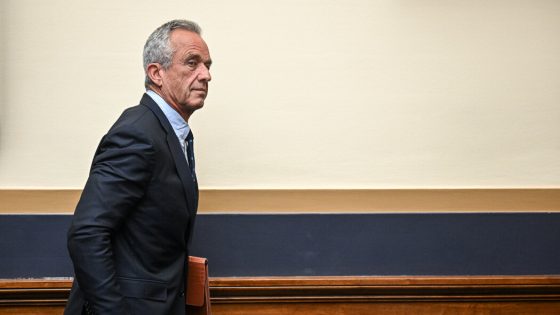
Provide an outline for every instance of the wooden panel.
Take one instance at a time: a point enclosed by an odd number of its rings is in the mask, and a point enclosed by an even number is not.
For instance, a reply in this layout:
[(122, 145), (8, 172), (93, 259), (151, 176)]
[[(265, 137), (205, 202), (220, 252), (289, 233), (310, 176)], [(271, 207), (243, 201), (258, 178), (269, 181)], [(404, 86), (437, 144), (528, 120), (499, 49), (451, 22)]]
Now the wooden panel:
[[(241, 213), (246, 212), (268, 213), (299, 212), (460, 212), (535, 211), (560, 211), (560, 189), (385, 189), (341, 190), (225, 190), (202, 189), (199, 207), (200, 213), (223, 212)], [(13, 213), (72, 213), (82, 190), (0, 190), (0, 214)]]
[(0, 314), (5, 315), (59, 315), (63, 314), (64, 308), (63, 304), (59, 306), (45, 305), (38, 304), (34, 306), (4, 306), (0, 305)]
[[(292, 277), (264, 278), (214, 278), (210, 280), (213, 311), (215, 315), (257, 315), (303, 314), (310, 315), (337, 314), (341, 315), (352, 314), (402, 315), (407, 314), (425, 315), (432, 314), (474, 315), (487, 314), (534, 314), (545, 315), (560, 314), (560, 276), (527, 276), (517, 277), (509, 276), (499, 277), (492, 277)], [(54, 280), (0, 280), (0, 314), (61, 314), (71, 285), (71, 280)]]
[(554, 211), (560, 211), (560, 189), (390, 189), (384, 190), (367, 189), (363, 190), (206, 190), (201, 193), (201, 206), (203, 210), (209, 212), (230, 210), (244, 212), (374, 212), (456, 212), (529, 211), (541, 210)]
[(413, 303), (409, 302), (389, 303), (304, 303), (293, 304), (285, 303), (280, 305), (268, 303), (256, 304), (243, 304), (213, 305), (213, 315), (328, 315), (373, 315), (465, 315), (488, 315), (492, 314), (509, 315), (526, 315), (530, 314), (541, 315), (560, 315), (560, 302), (534, 302), (505, 303), (487, 302), (482, 303), (464, 302), (460, 303), (436, 302)]
[(12, 315), (35, 315), (39, 314), (43, 315), (59, 315), (63, 313), (64, 308), (71, 286), (71, 280), (65, 279), (59, 280), (52, 279), (48, 280), (0, 280), (0, 314)]
[[(466, 315), (488, 315), (492, 314), (509, 315), (525, 315), (529, 314), (548, 315), (558, 315), (560, 311), (560, 306), (558, 302), (539, 302), (499, 303), (379, 303), (374, 304), (370, 303), (309, 303), (285, 304), (270, 303), (248, 304), (224, 304), (214, 305), (212, 309), (214, 315), (319, 315), (333, 314), (342, 315), (369, 315), (373, 314), (380, 315), (437, 315), (441, 314)], [(4, 307), (0, 305), (0, 314), (7, 315), (59, 315), (63, 313), (64, 306), (43, 306), (39, 305), (28, 307)]]
[(82, 190), (0, 190), (0, 214), (11, 213), (21, 214), (24, 213), (73, 213), (75, 207), (79, 199)]
[(554, 276), (484, 277), (480, 276), (472, 277), (402, 277), (316, 277), (230, 278), (213, 278), (211, 282), (213, 302), (217, 303), (234, 301), (247, 303), (266, 302), (294, 301), (307, 302), (312, 301), (321, 302), (325, 301), (374, 302), (413, 301), (423, 302), (428, 301), (464, 300), (471, 301), (499, 301), (542, 300), (560, 300), (560, 276)]

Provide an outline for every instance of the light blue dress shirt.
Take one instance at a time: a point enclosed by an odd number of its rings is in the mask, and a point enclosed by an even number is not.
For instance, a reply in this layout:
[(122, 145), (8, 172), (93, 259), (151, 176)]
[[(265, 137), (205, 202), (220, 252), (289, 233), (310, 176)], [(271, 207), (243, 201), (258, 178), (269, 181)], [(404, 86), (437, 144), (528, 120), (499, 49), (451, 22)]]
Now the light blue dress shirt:
[(188, 163), (188, 159), (186, 155), (186, 143), (185, 139), (190, 131), (190, 128), (187, 122), (180, 116), (178, 112), (174, 109), (160, 96), (152, 90), (147, 90), (146, 92), (156, 103), (163, 112), (166, 117), (170, 123), (178, 139), (186, 158)]

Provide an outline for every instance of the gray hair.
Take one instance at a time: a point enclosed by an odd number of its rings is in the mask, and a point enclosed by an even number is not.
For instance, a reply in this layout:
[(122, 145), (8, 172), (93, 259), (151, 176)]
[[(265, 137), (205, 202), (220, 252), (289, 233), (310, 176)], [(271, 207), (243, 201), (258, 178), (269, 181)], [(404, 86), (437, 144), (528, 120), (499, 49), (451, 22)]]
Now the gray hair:
[(173, 50), (170, 44), (170, 32), (176, 29), (183, 29), (201, 35), (201, 29), (197, 23), (191, 21), (176, 19), (166, 23), (157, 28), (148, 38), (144, 46), (143, 55), (143, 65), (145, 73), (145, 86), (148, 87), (153, 83), (147, 74), (147, 68), (149, 64), (154, 63), (161, 64), (164, 69), (168, 69), (170, 67), (174, 51)]

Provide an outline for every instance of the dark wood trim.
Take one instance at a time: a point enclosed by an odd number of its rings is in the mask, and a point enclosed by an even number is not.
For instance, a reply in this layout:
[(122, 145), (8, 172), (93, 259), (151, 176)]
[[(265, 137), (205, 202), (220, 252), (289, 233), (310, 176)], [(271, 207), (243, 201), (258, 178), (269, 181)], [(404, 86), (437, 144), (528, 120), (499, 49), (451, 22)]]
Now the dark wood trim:
[[(226, 212), (245, 213), (328, 212), (339, 213), (354, 212), (528, 212), (539, 211), (552, 212), (560, 211), (560, 189), (549, 189), (348, 189), (232, 189), (201, 189), (199, 212), (204, 213)], [(82, 190), (0, 190), (0, 214), (56, 213), (72, 214)]]
[(213, 303), (224, 303), (303, 302), (382, 302), (407, 301), (411, 302), (444, 301), (508, 301), (549, 300), (560, 301), (560, 276), (540, 276), (446, 277), (330, 277), (254, 278), (214, 278), (211, 282), (211, 293)]
[[(377, 277), (371, 276), (357, 277), (274, 277), (210, 278), (212, 303), (256, 303), (271, 302), (284, 303), (335, 302), (343, 301), (347, 302), (428, 301), (540, 301), (545, 300), (560, 301), (560, 276), (449, 276), (433, 277), (419, 276)], [(0, 307), (8, 305), (64, 305), (70, 289), (72, 280), (45, 279), (19, 280), (0, 280)]]
[[(560, 276), (538, 276), (414, 277), (279, 277), (257, 278), (210, 278), (213, 315), (280, 315), (285, 314), (304, 315), (322, 315), (326, 314), (351, 315), (371, 314), (382, 315), (412, 314), (419, 315), (445, 314), (464, 315), (495, 314), (532, 314), (547, 315), (560, 314)], [(24, 315), (31, 314), (61, 314), (71, 287), (71, 280), (37, 279), (33, 280), (0, 280), (0, 313)]]
[(12, 306), (28, 307), (35, 306), (64, 306), (70, 291), (72, 280), (42, 279), (5, 279), (0, 281), (0, 311), (3, 307)]

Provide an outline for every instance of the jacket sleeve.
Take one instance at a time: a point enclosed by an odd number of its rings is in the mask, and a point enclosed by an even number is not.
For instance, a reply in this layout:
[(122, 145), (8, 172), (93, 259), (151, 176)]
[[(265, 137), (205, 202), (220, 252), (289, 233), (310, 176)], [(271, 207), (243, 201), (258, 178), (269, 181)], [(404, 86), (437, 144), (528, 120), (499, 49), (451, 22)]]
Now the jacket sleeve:
[(136, 204), (143, 196), (146, 186), (150, 180), (153, 167), (155, 150), (148, 137), (131, 126), (110, 131), (102, 140), (98, 148), (93, 161), (90, 174), (74, 214), (71, 226), (68, 232), (68, 249), (74, 265), (75, 276), (86, 300), (97, 314), (125, 314), (122, 297), (116, 277), (112, 244), (112, 236), (116, 233), (128, 214), (134, 210)]

